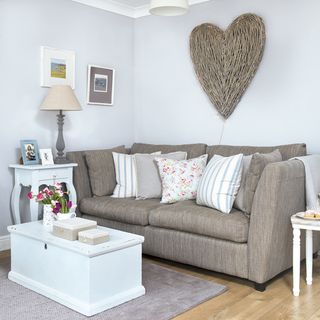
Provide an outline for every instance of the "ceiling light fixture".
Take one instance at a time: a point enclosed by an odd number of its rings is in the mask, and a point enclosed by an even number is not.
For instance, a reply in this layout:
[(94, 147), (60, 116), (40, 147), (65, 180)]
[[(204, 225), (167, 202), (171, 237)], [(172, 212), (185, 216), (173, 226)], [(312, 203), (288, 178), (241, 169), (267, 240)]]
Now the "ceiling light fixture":
[(173, 16), (182, 15), (186, 13), (188, 11), (189, 5), (187, 0), (151, 0), (150, 8), (149, 12), (153, 15), (166, 16)]

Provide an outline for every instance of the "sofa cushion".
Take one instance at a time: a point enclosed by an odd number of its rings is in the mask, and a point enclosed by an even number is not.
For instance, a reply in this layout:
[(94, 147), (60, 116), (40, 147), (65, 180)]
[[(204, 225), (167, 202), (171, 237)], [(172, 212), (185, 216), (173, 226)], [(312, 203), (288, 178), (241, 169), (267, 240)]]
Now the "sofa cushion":
[(216, 209), (224, 213), (228, 214), (231, 212), (233, 204), (240, 186), (241, 180), (242, 170), (243, 154), (239, 154), (231, 157), (223, 157), (219, 155), (215, 155), (210, 161), (205, 169), (198, 186), (196, 202), (201, 205)]
[(187, 160), (178, 160), (158, 158), (155, 159), (158, 166), (162, 184), (162, 194), (161, 203), (173, 203), (190, 199), (196, 199), (197, 193), (198, 185), (207, 163), (207, 155), (203, 155), (199, 157)]
[(132, 146), (131, 150), (131, 154), (140, 153), (150, 153), (158, 151), (160, 151), (163, 153), (169, 153), (179, 151), (183, 151), (187, 152), (187, 159), (199, 157), (201, 155), (205, 154), (206, 149), (207, 145), (205, 144), (193, 144), (171, 145), (160, 145), (150, 144), (138, 143), (134, 143)]
[(115, 198), (107, 196), (100, 197), (86, 198), (81, 200), (80, 205), (80, 211), (84, 214), (90, 215), (115, 221), (144, 226), (148, 224), (148, 216), (151, 210), (161, 206), (159, 199), (136, 200), (135, 198)]
[(77, 196), (78, 200), (79, 201), (84, 198), (93, 196), (92, 195), (92, 193), (87, 164), (85, 157), (85, 151), (76, 151), (72, 152), (67, 152), (66, 155), (67, 159), (71, 162), (79, 165), (73, 169), (73, 183), (77, 192)]
[(180, 151), (171, 153), (159, 155), (143, 154), (135, 154), (136, 178), (136, 197), (139, 199), (157, 198), (161, 198), (162, 194), (162, 188), (160, 176), (158, 167), (155, 161), (155, 157), (161, 158), (165, 158), (179, 160), (185, 160), (187, 156), (187, 152), (178, 152)]
[(292, 144), (276, 146), (267, 147), (245, 146), (218, 145), (208, 146), (206, 152), (209, 155), (208, 162), (215, 154), (227, 157), (241, 153), (245, 155), (253, 154), (258, 152), (261, 153), (269, 153), (279, 148), (283, 160), (287, 160), (293, 157), (302, 156), (306, 155), (306, 144), (302, 143), (297, 144)]
[(127, 152), (124, 146), (119, 146), (111, 149), (99, 150), (94, 150), (86, 151), (85, 154), (88, 170), (92, 192), (96, 196), (104, 196), (112, 194), (116, 185), (116, 180), (114, 164), (112, 152), (127, 153)]
[(245, 195), (246, 197), (245, 190), (245, 185), (249, 169), (252, 158), (253, 155), (252, 155), (243, 156), (242, 174), (240, 186), (239, 190), (234, 203), (234, 207), (239, 210), (244, 211), (245, 206), (244, 201), (245, 203)]
[(194, 200), (189, 200), (169, 205), (165, 205), (151, 210), (149, 217), (149, 224), (156, 227), (172, 229), (221, 239), (241, 243), (247, 243), (249, 226), (249, 219), (242, 212), (232, 209), (231, 214), (226, 215), (214, 209), (204, 207), (197, 205)]
[(268, 154), (257, 153), (253, 154), (247, 174), (245, 181), (244, 192), (245, 196), (244, 197), (244, 206), (243, 211), (248, 214), (252, 213), (251, 212), (254, 195), (259, 182), (261, 176), (266, 166), (271, 163), (277, 162), (281, 162), (282, 158), (281, 154), (278, 149)]
[[(114, 152), (112, 152), (114, 163), (116, 179), (116, 186), (113, 192), (113, 197), (118, 198), (125, 198), (136, 197), (137, 191), (137, 170), (135, 158), (136, 154), (133, 155), (129, 154), (125, 154)], [(151, 154), (152, 155), (160, 155), (162, 151), (158, 151)]]

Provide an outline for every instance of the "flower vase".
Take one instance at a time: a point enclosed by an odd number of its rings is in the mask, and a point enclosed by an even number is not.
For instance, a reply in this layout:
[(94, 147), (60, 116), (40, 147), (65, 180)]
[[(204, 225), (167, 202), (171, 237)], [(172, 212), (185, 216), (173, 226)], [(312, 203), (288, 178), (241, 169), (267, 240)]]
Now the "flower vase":
[(52, 206), (47, 204), (43, 206), (43, 225), (46, 230), (51, 231), (52, 231), (53, 223), (54, 219), (53, 217)]
[(73, 210), (72, 212), (66, 213), (60, 213), (60, 212), (54, 215), (55, 220), (59, 220), (58, 221), (74, 218), (76, 217), (76, 214)]

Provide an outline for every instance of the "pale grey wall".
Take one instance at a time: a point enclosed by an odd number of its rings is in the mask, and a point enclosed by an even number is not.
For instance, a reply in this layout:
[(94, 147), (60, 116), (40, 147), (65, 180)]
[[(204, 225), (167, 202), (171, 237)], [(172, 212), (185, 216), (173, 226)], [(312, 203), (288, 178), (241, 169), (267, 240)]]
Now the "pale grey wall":
[[(39, 86), (40, 70), (40, 46), (43, 45), (76, 51), (76, 94), (83, 107), (83, 111), (67, 113), (65, 128), (65, 141), (68, 149), (97, 148), (124, 144), (131, 145), (133, 137), (133, 110), (132, 106), (133, 92), (132, 82), (133, 78), (133, 19), (85, 6), (68, 0), (0, 0), (0, 115), (1, 119), (0, 132), (1, 139), (0, 176), (0, 235), (6, 234), (6, 226), (11, 224), (9, 201), (13, 178), (12, 172), (8, 169), (8, 164), (18, 162), (19, 139), (37, 139), (40, 147), (55, 147), (57, 130), (55, 112), (39, 112), (39, 105), (48, 90)], [(87, 64), (94, 64), (116, 68), (114, 107), (86, 105)]]
[(269, 145), (302, 141), (307, 143), (310, 152), (320, 152), (320, 108), (319, 93), (320, 83), (319, 79), (320, 63), (320, 22), (319, 18), (320, 4), (319, 0), (230, 0), (214, 0), (209, 2), (193, 6), (188, 14), (182, 17), (170, 18), (150, 16), (138, 19), (135, 24), (135, 140), (156, 143), (176, 143), (205, 142), (209, 144), (218, 144), (221, 135), (224, 121), (218, 116), (216, 111), (203, 91), (194, 73), (189, 53), (189, 36), (193, 28), (199, 24), (206, 22), (214, 23), (225, 29), (237, 15), (249, 12), (262, 16), (266, 23), (267, 41), (263, 61), (251, 85), (233, 114), (225, 123), (222, 143), (233, 144)]
[[(0, 0), (0, 113), (2, 120), (0, 131), (1, 136), (0, 181), (0, 235), (6, 234), (6, 226), (11, 223), (9, 205), (9, 199), (13, 177), (7, 166), (18, 159), (19, 140), (25, 138), (36, 138), (41, 147), (54, 147), (56, 139), (56, 121), (54, 112), (39, 112), (39, 106), (48, 89), (39, 87), (40, 46), (44, 45), (76, 51), (76, 93), (84, 108), (81, 112), (68, 113), (65, 128), (65, 138), (68, 149), (98, 148), (124, 144), (129, 145), (135, 140), (156, 143), (206, 142), (210, 144), (218, 143), (224, 126), (222, 143), (267, 145), (303, 141), (307, 142), (310, 152), (319, 152), (320, 120), (318, 93), (319, 89), (320, 51), (320, 22), (318, 15), (320, 4), (318, 0), (309, 0), (307, 4), (301, 0), (216, 0), (192, 7), (188, 15), (174, 18), (146, 17), (135, 20), (89, 7), (67, 0)], [(226, 123), (221, 119), (202, 90), (195, 76), (189, 55), (188, 46), (189, 34), (196, 25), (205, 22), (213, 22), (225, 28), (236, 16), (247, 12), (257, 13), (263, 17), (267, 28), (267, 43), (263, 61), (254, 80), (235, 112)], [(87, 67), (89, 63), (114, 67), (116, 71), (115, 103), (113, 107), (94, 107), (85, 105)]]

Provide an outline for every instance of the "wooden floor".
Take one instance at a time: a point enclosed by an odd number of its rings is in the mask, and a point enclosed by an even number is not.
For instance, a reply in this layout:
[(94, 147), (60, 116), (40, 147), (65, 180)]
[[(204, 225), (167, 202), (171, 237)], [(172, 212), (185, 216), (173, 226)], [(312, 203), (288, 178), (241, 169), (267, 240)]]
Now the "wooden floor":
[(313, 282), (312, 286), (307, 286), (305, 282), (305, 268), (303, 262), (301, 266), (301, 290), (299, 298), (292, 295), (292, 269), (276, 279), (269, 284), (265, 292), (258, 292), (251, 286), (250, 282), (220, 274), (192, 267), (151, 258), (146, 258), (163, 266), (176, 270), (210, 281), (222, 284), (228, 286), (228, 291), (223, 294), (208, 301), (185, 313), (175, 318), (175, 320), (251, 320), (255, 319), (268, 320), (298, 320), (311, 320), (320, 319), (320, 257), (314, 259), (314, 263)]
[[(248, 281), (243, 280), (192, 267), (149, 257), (145, 257), (145, 259), (166, 267), (210, 281), (222, 284), (228, 286), (228, 291), (221, 295), (208, 301), (185, 313), (175, 318), (175, 320), (230, 320), (234, 319), (239, 320), (250, 320), (254, 319), (273, 320), (289, 320), (293, 319), (310, 320), (320, 319), (320, 257), (314, 259), (313, 286), (307, 286), (305, 282), (305, 272), (304, 263), (302, 263), (301, 278), (301, 292), (299, 297), (292, 296), (292, 271), (288, 271), (280, 277), (269, 284), (266, 291), (262, 293), (254, 290)], [(0, 273), (7, 269), (10, 256), (10, 251), (0, 252)]]

